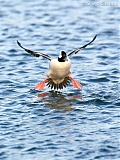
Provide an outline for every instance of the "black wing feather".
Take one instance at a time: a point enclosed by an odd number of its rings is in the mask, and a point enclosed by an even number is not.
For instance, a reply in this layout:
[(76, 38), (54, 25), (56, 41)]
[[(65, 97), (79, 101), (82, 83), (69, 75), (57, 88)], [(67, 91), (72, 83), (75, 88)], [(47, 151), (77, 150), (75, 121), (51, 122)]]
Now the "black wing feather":
[(41, 56), (49, 60), (52, 60), (50, 59), (52, 58), (47, 55), (39, 52), (35, 52), (31, 50), (24, 48), (18, 40), (17, 43), (22, 49), (23, 49), (27, 52), (36, 57), (40, 57)]
[(85, 48), (89, 45), (96, 39), (97, 35), (95, 35), (95, 37), (91, 40), (93, 41), (91, 41), (87, 44), (77, 49), (75, 49), (75, 50), (68, 54), (68, 56), (70, 56), (74, 54), (75, 54), (80, 51), (80, 50)]

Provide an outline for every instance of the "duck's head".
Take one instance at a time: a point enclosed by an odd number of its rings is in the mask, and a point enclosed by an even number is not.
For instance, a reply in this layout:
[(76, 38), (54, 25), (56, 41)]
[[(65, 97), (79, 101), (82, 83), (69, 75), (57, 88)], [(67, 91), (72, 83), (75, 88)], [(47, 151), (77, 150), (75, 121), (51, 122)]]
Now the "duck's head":
[(61, 52), (59, 58), (58, 56), (58, 61), (61, 62), (63, 62), (68, 61), (68, 60), (66, 52), (62, 51)]

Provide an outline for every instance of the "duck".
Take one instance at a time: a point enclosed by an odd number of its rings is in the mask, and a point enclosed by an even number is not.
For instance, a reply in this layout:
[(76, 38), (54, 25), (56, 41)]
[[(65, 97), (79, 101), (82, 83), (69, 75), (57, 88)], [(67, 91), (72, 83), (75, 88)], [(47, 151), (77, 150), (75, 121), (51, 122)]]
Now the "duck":
[(64, 51), (61, 51), (59, 57), (57, 59), (53, 58), (52, 59), (49, 55), (39, 52), (33, 51), (22, 46), (20, 42), (18, 40), (17, 43), (18, 45), (27, 52), (34, 56), (38, 58), (38, 57), (42, 57), (50, 61), (49, 66), (48, 72), (46, 74), (46, 78), (41, 82), (37, 84), (34, 88), (39, 91), (44, 90), (45, 86), (47, 86), (51, 88), (52, 89), (56, 90), (66, 88), (70, 82), (71, 80), (73, 87), (78, 89), (82, 88), (82, 84), (81, 84), (76, 80), (72, 77), (70, 76), (71, 72), (71, 67), (72, 63), (69, 57), (70, 57), (75, 54), (76, 54), (81, 50), (85, 48), (89, 45), (96, 39), (97, 35), (95, 35), (93, 39), (88, 43), (81, 47), (74, 50), (68, 54)]

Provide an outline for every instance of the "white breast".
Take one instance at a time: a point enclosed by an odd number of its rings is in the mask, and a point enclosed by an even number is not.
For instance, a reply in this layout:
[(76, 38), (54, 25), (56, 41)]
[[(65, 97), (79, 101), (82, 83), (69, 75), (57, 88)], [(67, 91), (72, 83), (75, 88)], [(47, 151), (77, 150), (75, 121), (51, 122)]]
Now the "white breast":
[(63, 81), (65, 77), (69, 76), (70, 72), (71, 74), (70, 69), (71, 65), (71, 61), (68, 57), (68, 61), (62, 62), (60, 62), (56, 59), (52, 59), (49, 66), (49, 70), (47, 74), (48, 79), (49, 78), (52, 78), (55, 83), (59, 83)]

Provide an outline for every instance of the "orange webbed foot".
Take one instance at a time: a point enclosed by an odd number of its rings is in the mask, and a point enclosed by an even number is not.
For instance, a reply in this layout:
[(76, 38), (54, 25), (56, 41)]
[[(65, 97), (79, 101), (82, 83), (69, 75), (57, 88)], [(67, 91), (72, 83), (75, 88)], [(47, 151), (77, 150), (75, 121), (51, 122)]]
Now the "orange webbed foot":
[(77, 81), (71, 77), (69, 75), (69, 78), (72, 82), (74, 88), (82, 88), (82, 85)]
[(45, 80), (41, 82), (35, 86), (35, 89), (39, 91), (44, 89), (45, 85), (45, 84), (47, 81), (47, 79), (45, 79)]

